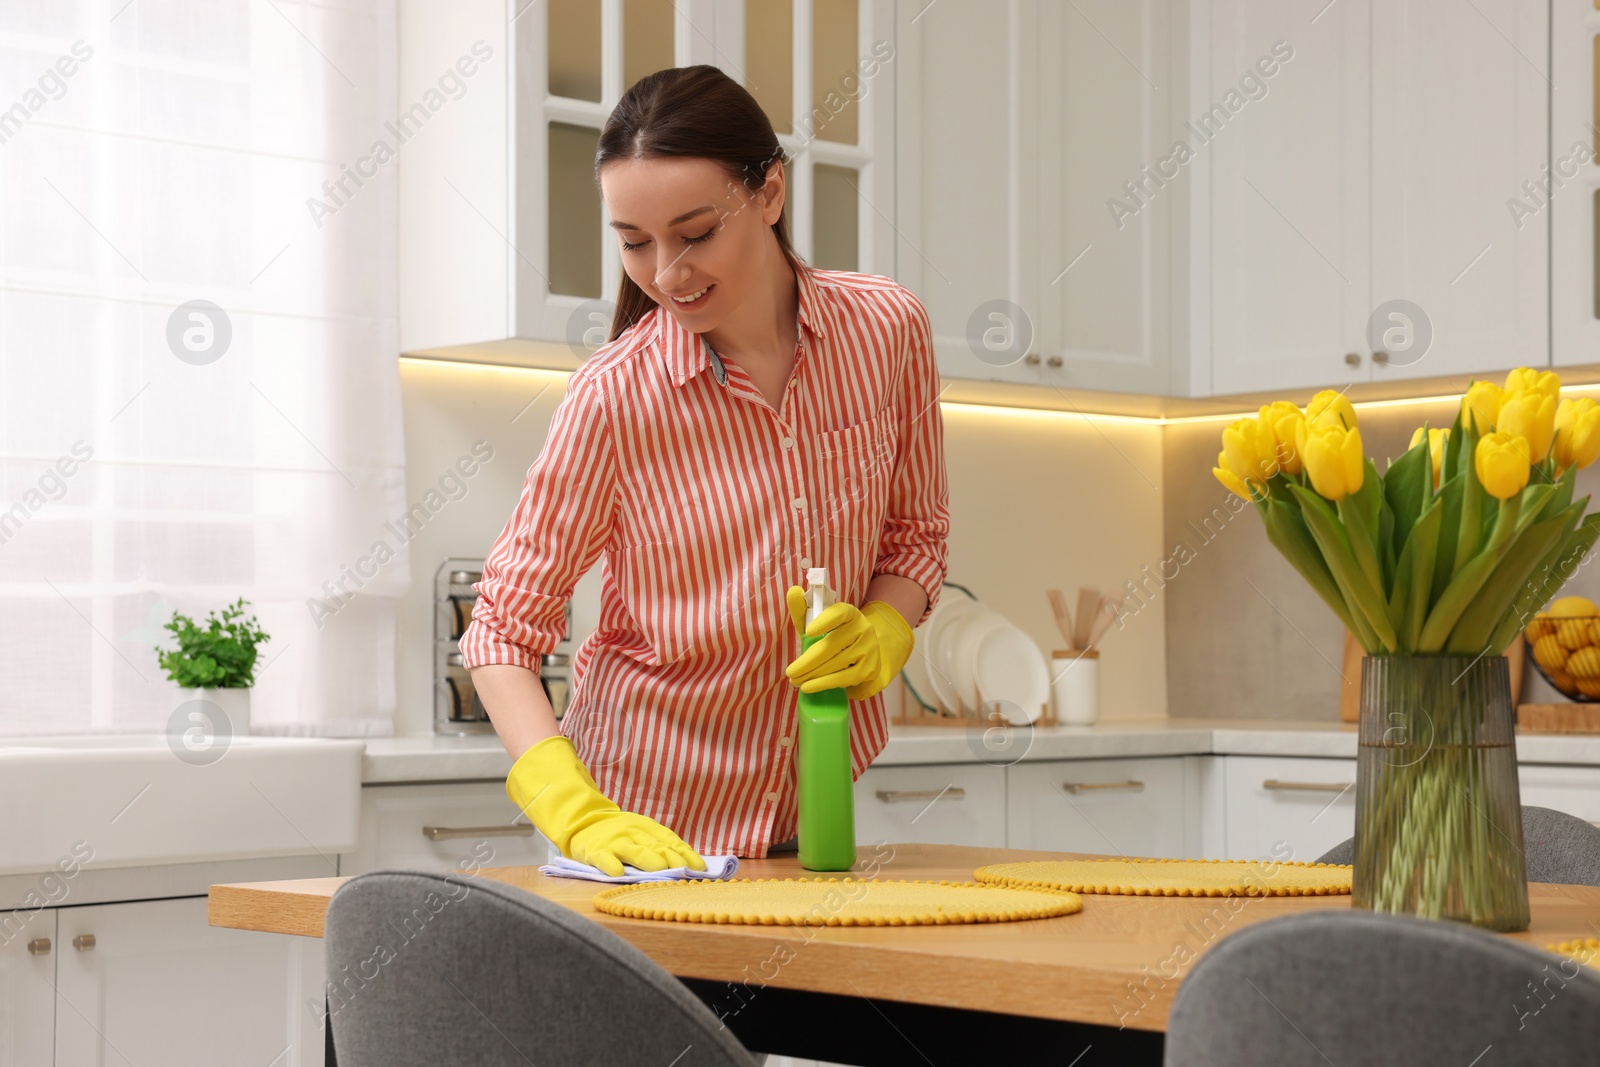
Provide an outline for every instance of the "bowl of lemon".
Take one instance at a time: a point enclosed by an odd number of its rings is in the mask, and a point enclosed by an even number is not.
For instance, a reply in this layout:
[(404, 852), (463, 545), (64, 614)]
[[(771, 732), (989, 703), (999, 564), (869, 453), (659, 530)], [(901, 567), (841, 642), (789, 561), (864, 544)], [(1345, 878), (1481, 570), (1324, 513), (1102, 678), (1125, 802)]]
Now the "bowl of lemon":
[(1600, 605), (1584, 597), (1570, 596), (1554, 600), (1545, 612), (1536, 615), (1524, 631), (1532, 658), (1539, 673), (1556, 689), (1570, 699), (1581, 702), (1600, 701)]

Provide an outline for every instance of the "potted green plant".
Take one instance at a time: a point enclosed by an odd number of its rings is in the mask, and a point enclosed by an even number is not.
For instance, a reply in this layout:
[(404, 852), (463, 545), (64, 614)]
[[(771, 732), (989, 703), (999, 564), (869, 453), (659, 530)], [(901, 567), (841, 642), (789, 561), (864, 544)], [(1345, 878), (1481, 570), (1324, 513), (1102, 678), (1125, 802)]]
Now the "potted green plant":
[(228, 719), (232, 736), (250, 733), (250, 690), (254, 683), (258, 646), (270, 640), (255, 618), (245, 613), (249, 603), (242, 598), (218, 612), (212, 611), (203, 625), (177, 611), (163, 628), (175, 635), (176, 649), (159, 649), (159, 663), (171, 681), (185, 690), (187, 698), (211, 701)]

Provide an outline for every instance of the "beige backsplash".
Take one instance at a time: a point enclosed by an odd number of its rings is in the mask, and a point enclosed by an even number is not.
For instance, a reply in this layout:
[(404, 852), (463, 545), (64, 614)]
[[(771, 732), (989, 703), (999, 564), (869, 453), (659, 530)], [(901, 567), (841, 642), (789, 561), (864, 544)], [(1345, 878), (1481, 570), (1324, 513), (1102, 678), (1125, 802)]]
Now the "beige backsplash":
[[(1045, 652), (1061, 645), (1042, 589), (1057, 584), (1074, 597), (1079, 584), (1118, 589), (1163, 559), (1161, 428), (1153, 425), (1085, 420), (1077, 416), (945, 405), (946, 453), (951, 495), (950, 576), (1027, 631)], [(446, 555), (482, 556), (516, 502), (526, 469), (541, 448), (552, 413), (564, 392), (564, 377), (407, 362), (402, 368), (409, 501), (418, 501), (476, 440), (490, 441), (495, 455), (467, 484), (467, 494), (441, 508), (410, 544), (412, 585), (401, 606), (397, 734), (432, 730), (431, 600), (434, 572)], [(1154, 607), (1131, 616), (1123, 630), (1113, 629), (1103, 641), (1101, 709), (1103, 720), (1158, 717), (1167, 713), (1167, 611)], [(592, 632), (598, 613), (599, 565), (579, 583), (573, 599), (575, 633)], [(1213, 710), (1189, 706), (1186, 695), (1173, 710), (1199, 714)]]
[[(1223, 422), (1168, 424), (1165, 432), (1165, 542), (1168, 557), (1192, 557), (1166, 572), (1175, 575), (1158, 593), (1166, 602), (1169, 705), (1172, 716), (1230, 716), (1277, 719), (1337, 719), (1343, 628), (1310, 588), (1270, 545), (1252, 506), (1203, 529), (1207, 515), (1229, 516), (1227, 492), (1212, 478)], [(1375, 458), (1400, 455), (1417, 425), (1448, 426), (1455, 414), (1453, 401), (1362, 409), (1358, 416), (1367, 453)], [(1574, 575), (1566, 591), (1600, 597), (1600, 569), (1591, 564)], [(1524, 700), (1563, 700), (1528, 666)], [(1600, 491), (1599, 465), (1579, 474), (1578, 495)]]

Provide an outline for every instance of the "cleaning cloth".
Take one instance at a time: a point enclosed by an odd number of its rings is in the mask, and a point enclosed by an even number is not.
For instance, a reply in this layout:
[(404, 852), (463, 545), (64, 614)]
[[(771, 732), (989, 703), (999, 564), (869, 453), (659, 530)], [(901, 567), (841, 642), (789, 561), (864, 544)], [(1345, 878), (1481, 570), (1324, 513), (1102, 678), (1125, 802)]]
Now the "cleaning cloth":
[(706, 871), (697, 871), (683, 866), (656, 871), (646, 872), (625, 864), (622, 876), (611, 876), (595, 867), (557, 854), (548, 864), (540, 866), (540, 873), (552, 876), (584, 879), (593, 881), (624, 884), (646, 882), (672, 882), (680, 879), (701, 880), (724, 880), (732, 877), (738, 869), (738, 857), (734, 855), (703, 855)]

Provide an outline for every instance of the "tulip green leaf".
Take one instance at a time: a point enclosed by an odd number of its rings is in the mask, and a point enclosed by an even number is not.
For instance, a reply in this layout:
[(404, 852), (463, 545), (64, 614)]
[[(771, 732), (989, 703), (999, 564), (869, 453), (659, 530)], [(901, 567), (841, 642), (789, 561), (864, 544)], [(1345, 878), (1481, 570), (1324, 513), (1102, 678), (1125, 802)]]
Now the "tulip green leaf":
[[(1408, 583), (1404, 618), (1394, 617), (1397, 638), (1402, 651), (1415, 651), (1427, 616), (1436, 551), (1444, 509), (1436, 497), (1429, 504), (1416, 523), (1403, 551), (1400, 570)], [(1407, 572), (1405, 561), (1408, 556), (1412, 557), (1411, 571)], [(1397, 589), (1401, 579), (1397, 576)]]
[[(1273, 500), (1265, 514), (1266, 530), (1269, 540), (1300, 574), (1350, 631), (1360, 637), (1361, 629), (1351, 617), (1341, 593), (1302, 517), (1299, 508), (1292, 503)], [(1368, 643), (1371, 638), (1368, 628)]]
[(1432, 493), (1432, 466), (1425, 426), (1422, 440), (1390, 464), (1383, 481), (1384, 496), (1393, 516), (1393, 551), (1401, 553), (1422, 510)]
[[(1542, 558), (1489, 640), (1487, 648), (1492, 655), (1502, 652), (1575, 572), (1600, 536), (1600, 513), (1587, 517)], [(1581, 514), (1587, 499), (1576, 504), (1577, 511)]]
[(1369, 653), (1378, 654), (1393, 651), (1396, 644), (1381, 592), (1369, 579), (1354, 555), (1352, 539), (1329, 503), (1315, 493), (1300, 486), (1292, 486), (1295, 496), (1300, 501), (1305, 522), (1341, 592), (1352, 617), (1361, 617), (1370, 627), (1374, 640), (1372, 645), (1363, 645)]
[(1441, 597), (1453, 574), (1461, 520), (1462, 501), (1464, 493), (1464, 478), (1457, 475), (1444, 481), (1437, 496), (1442, 512), (1440, 530), (1436, 553), (1433, 579), (1430, 591), (1430, 602), (1436, 602)]
[(1578, 514), (1569, 512), (1530, 526), (1502, 552), (1498, 563), (1452, 631), (1445, 647), (1447, 654), (1470, 655), (1484, 651), (1505, 613), (1505, 606), (1527, 582), (1546, 553), (1559, 544), (1563, 537), (1577, 522)]

